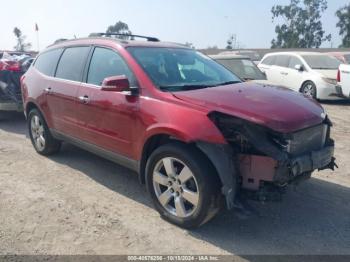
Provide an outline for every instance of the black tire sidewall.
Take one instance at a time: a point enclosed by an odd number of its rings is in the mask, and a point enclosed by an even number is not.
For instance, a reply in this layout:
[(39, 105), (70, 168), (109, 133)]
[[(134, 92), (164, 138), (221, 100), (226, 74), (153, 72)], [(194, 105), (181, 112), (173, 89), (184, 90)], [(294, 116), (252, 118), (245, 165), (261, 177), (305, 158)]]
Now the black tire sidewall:
[[(31, 141), (36, 152), (42, 155), (49, 155), (59, 150), (60, 144), (60, 142), (54, 139), (51, 134), (49, 129), (44, 118), (38, 109), (34, 109), (29, 112), (28, 117), (28, 122), (27, 120), (29, 134)], [(31, 129), (31, 121), (34, 116), (38, 116), (43, 125), (44, 129), (45, 146), (44, 150), (40, 151), (36, 146), (33, 137)]]
[[(180, 143), (173, 143), (163, 146), (162, 146), (153, 152), (148, 161), (146, 167), (146, 178), (147, 188), (150, 194), (156, 209), (165, 220), (184, 228), (194, 228), (203, 224), (212, 217), (215, 216), (212, 213), (215, 208), (215, 204), (219, 193), (217, 183), (214, 178), (215, 174), (213, 169), (197, 150), (190, 146), (184, 145)], [(172, 157), (180, 160), (188, 166), (194, 175), (198, 184), (199, 198), (199, 203), (196, 211), (191, 216), (184, 218), (177, 217), (168, 212), (159, 202), (154, 190), (152, 174), (156, 164), (165, 157)]]

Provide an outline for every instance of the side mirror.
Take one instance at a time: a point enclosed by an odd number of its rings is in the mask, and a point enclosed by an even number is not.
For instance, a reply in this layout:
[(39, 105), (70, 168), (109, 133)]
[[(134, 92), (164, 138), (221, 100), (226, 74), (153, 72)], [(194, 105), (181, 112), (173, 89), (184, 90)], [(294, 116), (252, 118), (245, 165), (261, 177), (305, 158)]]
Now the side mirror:
[(299, 65), (295, 65), (295, 68), (296, 70), (301, 72), (304, 71), (304, 67), (302, 65), (298, 64)]
[(117, 92), (130, 91), (130, 84), (128, 78), (124, 75), (120, 75), (122, 76), (114, 76), (108, 77), (103, 80), (101, 90), (104, 91), (112, 91)]

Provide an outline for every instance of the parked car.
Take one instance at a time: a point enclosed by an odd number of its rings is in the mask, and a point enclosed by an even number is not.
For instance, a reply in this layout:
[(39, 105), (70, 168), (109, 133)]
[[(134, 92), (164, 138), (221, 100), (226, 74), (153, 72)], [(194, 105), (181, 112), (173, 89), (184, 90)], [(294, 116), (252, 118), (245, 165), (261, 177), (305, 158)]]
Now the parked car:
[(210, 57), (225, 67), (241, 79), (245, 81), (260, 80), (267, 80), (266, 75), (263, 73), (261, 71), (256, 65), (250, 58), (246, 56), (228, 54), (226, 55), (211, 55)]
[(341, 64), (338, 71), (337, 81), (338, 83), (338, 92), (341, 97), (350, 98), (350, 65), (345, 64)]
[(162, 42), (147, 36), (148, 41), (118, 40), (101, 33), (96, 37), (67, 41), (51, 46), (40, 54), (22, 79), (22, 91), (30, 138), (35, 149), (39, 154), (50, 155), (59, 152), (62, 140), (74, 144), (136, 171), (141, 182), (146, 184), (156, 209), (164, 219), (181, 227), (190, 228), (199, 226), (207, 222), (217, 214), (224, 202), (228, 209), (245, 209), (244, 198), (268, 201), (280, 195), (288, 184), (310, 177), (313, 170), (334, 169), (334, 143), (330, 136), (331, 123), (322, 107), (314, 101), (288, 89), (276, 87), (263, 88), (253, 83), (244, 83), (224, 67), (197, 51), (180, 45)]
[(267, 75), (267, 79), (272, 83), (276, 85), (281, 85), (289, 88), (295, 91), (300, 92), (307, 96), (317, 99), (333, 100), (338, 99), (336, 88), (337, 84), (337, 72), (341, 62), (337, 59), (329, 55), (315, 52), (283, 52), (281, 53), (271, 53), (266, 55), (258, 66)]
[(243, 56), (248, 57), (256, 64), (258, 64), (260, 62), (261, 58), (260, 54), (258, 52), (249, 50), (238, 50), (234, 51), (225, 51), (218, 54), (221, 55), (239, 55)]
[(350, 64), (350, 52), (330, 52), (332, 53), (327, 53), (330, 55), (335, 57), (341, 61), (342, 63), (346, 64)]
[(1, 53), (0, 66), (0, 118), (4, 118), (8, 117), (9, 113), (14, 112), (23, 112), (22, 99), (20, 85), (20, 77), (26, 72), (29, 67), (31, 62), (34, 61), (32, 57), (25, 53), (21, 53), (17, 52), (11, 53), (5, 52)]

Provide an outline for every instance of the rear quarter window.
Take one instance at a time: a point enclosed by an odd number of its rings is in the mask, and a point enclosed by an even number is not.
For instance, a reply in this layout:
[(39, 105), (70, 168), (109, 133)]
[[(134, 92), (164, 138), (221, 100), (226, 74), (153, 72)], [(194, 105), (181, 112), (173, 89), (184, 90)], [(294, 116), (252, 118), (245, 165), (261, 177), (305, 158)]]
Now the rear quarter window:
[(271, 66), (275, 64), (276, 58), (276, 56), (270, 56), (266, 58), (261, 62), (262, 64)]
[(87, 46), (85, 47), (71, 47), (66, 49), (61, 57), (61, 58), (58, 65), (56, 73), (56, 77), (59, 78), (74, 81), (78, 81), (78, 82), (82, 81), (82, 75), (84, 67), (86, 63), (87, 57), (89, 53), (90, 49), (91, 48)]
[(54, 50), (48, 51), (39, 55), (39, 56), (36, 60), (34, 66), (37, 70), (44, 74), (48, 76), (53, 76), (60, 56), (63, 50), (64, 49), (56, 49)]

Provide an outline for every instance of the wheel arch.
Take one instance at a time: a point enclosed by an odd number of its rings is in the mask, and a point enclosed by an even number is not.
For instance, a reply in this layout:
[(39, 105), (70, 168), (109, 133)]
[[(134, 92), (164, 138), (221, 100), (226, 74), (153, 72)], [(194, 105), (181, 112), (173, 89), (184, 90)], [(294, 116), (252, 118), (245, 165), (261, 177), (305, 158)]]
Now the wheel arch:
[(26, 103), (24, 112), (25, 112), (26, 117), (28, 117), (29, 112), (34, 109), (36, 109), (40, 111), (41, 114), (43, 112), (41, 111), (39, 106), (34, 102), (32, 101), (30, 101)]
[(219, 174), (217, 168), (214, 164), (210, 158), (198, 145), (197, 141), (191, 141), (185, 140), (168, 133), (158, 133), (149, 137), (144, 144), (143, 148), (140, 162), (139, 167), (139, 179), (140, 183), (145, 184), (146, 176), (146, 165), (149, 158), (154, 151), (161, 146), (170, 143), (179, 143), (187, 145), (192, 147), (196, 149), (198, 153), (205, 157), (215, 171), (215, 175), (222, 187), (223, 182)]

